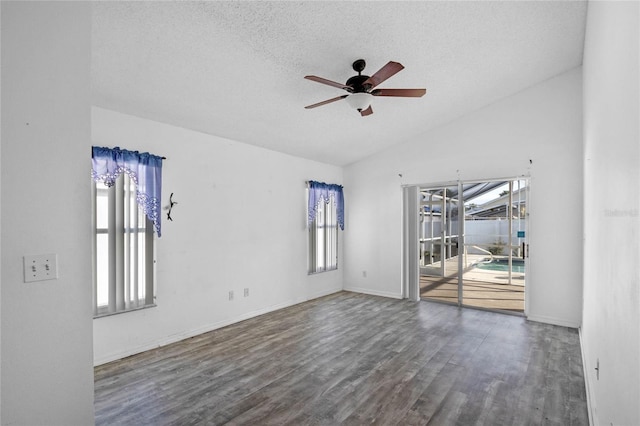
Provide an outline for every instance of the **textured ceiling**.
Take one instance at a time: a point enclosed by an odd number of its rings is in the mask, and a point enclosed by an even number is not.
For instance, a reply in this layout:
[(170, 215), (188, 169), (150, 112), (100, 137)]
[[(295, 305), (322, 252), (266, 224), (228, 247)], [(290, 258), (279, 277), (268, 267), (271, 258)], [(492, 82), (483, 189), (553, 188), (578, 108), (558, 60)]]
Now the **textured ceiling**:
[[(581, 1), (499, 2), (260, 2), (95, 2), (93, 10), (92, 57), (93, 101), (95, 105), (335, 165), (347, 165), (582, 64), (587, 2)], [(350, 65), (359, 57), (368, 61), (364, 74), (371, 75), (390, 60), (402, 63), (406, 68), (379, 86), (383, 88), (427, 88), (427, 94), (419, 99), (375, 97), (372, 116), (362, 117), (342, 101), (306, 111), (304, 106), (344, 94), (342, 90), (303, 79), (309, 73), (342, 83), (355, 74)]]

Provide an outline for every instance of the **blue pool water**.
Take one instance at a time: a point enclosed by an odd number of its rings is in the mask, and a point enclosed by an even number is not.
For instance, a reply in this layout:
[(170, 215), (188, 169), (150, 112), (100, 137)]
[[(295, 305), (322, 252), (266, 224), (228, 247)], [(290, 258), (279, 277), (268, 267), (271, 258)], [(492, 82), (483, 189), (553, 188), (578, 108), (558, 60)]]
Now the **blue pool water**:
[[(484, 261), (475, 265), (476, 268), (485, 270), (500, 271), (508, 272), (508, 259), (494, 259), (490, 261), (487, 259)], [(524, 259), (512, 259), (512, 272), (525, 273)]]

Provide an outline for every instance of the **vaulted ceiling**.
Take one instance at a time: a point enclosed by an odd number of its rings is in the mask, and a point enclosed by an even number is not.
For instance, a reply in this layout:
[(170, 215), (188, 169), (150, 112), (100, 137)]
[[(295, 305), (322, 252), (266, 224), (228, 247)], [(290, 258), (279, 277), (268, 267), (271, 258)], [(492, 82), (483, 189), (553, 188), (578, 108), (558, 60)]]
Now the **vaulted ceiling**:
[[(587, 3), (583, 1), (427, 2), (318, 2), (95, 2), (93, 8), (92, 51), (93, 104), (114, 110), (330, 164), (346, 165), (408, 140), (447, 122), (582, 64)], [(375, 97), (372, 116), (362, 117), (343, 100), (307, 111), (304, 106), (347, 93), (342, 90), (303, 79), (304, 75), (315, 75), (343, 83), (355, 73), (350, 65), (359, 57), (368, 61), (364, 74), (370, 75), (391, 60), (403, 63), (405, 69), (381, 84), (380, 88), (427, 88), (423, 98)]]

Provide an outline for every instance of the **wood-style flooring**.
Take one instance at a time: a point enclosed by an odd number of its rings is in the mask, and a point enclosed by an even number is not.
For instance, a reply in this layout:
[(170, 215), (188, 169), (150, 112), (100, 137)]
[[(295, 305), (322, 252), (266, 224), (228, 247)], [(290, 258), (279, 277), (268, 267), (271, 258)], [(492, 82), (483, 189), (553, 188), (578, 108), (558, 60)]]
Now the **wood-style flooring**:
[(530, 322), (520, 317), (429, 302), (412, 302), (346, 292), (341, 292), (255, 318), (99, 367), (95, 368), (95, 410), (97, 425), (342, 425), (373, 423), (384, 425), (588, 425), (587, 410), (578, 334), (575, 329)]
[[(474, 280), (464, 280), (462, 303), (467, 306), (487, 309), (507, 311), (517, 313), (523, 313), (525, 305), (524, 300), (525, 291), (524, 286), (520, 285), (497, 284), (493, 282), (489, 282)], [(450, 277), (438, 277), (420, 276), (420, 297), (429, 300), (458, 304), (458, 280), (457, 275)]]

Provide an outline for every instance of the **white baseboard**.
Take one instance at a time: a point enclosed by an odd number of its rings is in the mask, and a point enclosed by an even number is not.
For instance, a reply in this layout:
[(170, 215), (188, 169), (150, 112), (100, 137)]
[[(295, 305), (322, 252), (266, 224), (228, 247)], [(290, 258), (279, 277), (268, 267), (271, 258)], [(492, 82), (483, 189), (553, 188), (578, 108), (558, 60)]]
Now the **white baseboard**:
[(580, 324), (576, 322), (565, 320), (567, 319), (561, 319), (553, 317), (549, 317), (536, 315), (527, 315), (527, 320), (532, 321), (544, 323), (554, 325), (561, 326), (578, 329), (580, 326)]
[(378, 296), (397, 299), (402, 299), (402, 293), (394, 293), (385, 291), (373, 290), (365, 288), (358, 287), (346, 286), (343, 290), (348, 291)]
[(128, 349), (125, 351), (111, 353), (98, 358), (94, 359), (94, 366), (100, 365), (125, 358), (133, 355), (164, 346), (227, 326), (255, 317), (262, 315), (334, 293), (342, 291), (342, 287), (315, 293), (306, 297), (288, 301), (249, 312), (230, 318), (190, 330), (172, 335)]
[(585, 383), (585, 387), (587, 407), (588, 412), (589, 426), (593, 426), (594, 424), (593, 408), (591, 396), (590, 376), (587, 371), (587, 361), (585, 356), (585, 352), (583, 342), (582, 329), (580, 326), (578, 329), (581, 354), (583, 368), (583, 372)]
[(302, 303), (306, 301), (312, 300), (332, 294), (342, 291), (344, 291), (343, 290), (342, 286), (337, 288), (320, 291), (316, 293), (311, 294), (304, 298), (301, 298), (297, 299), (295, 304), (300, 303)]

